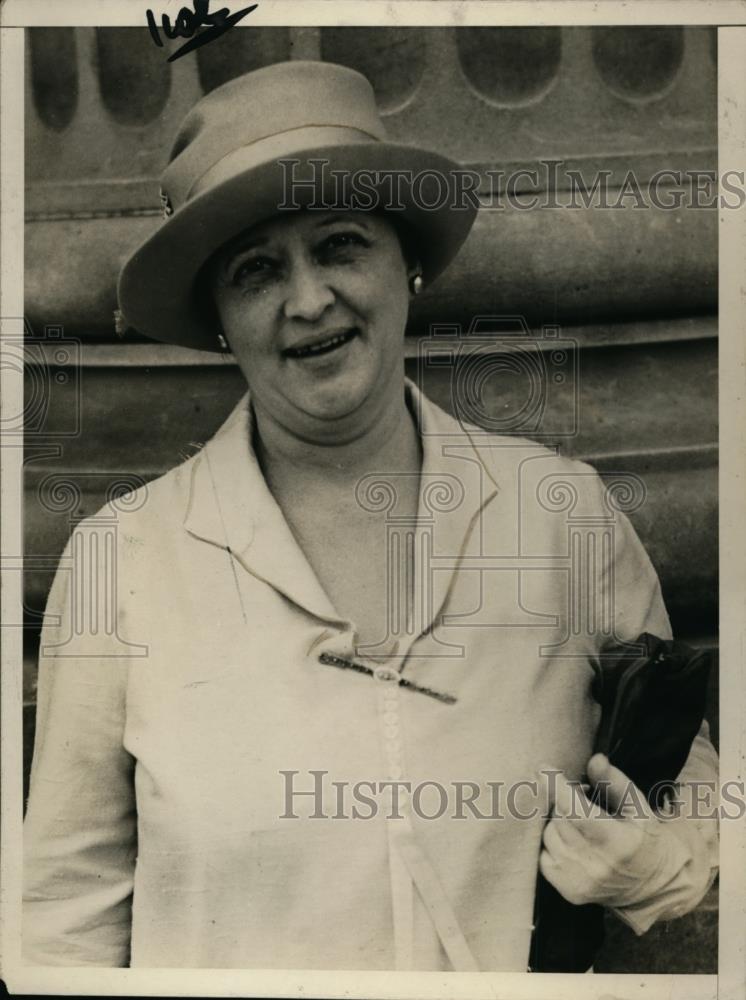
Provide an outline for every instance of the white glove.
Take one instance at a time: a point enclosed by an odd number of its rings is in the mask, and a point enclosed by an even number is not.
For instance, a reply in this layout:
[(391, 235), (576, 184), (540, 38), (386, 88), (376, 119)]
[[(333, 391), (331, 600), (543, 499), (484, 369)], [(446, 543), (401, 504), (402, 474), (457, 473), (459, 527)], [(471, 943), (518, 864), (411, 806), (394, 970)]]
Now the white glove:
[(691, 879), (681, 877), (694, 860), (691, 839), (675, 829), (687, 819), (668, 820), (658, 817), (650, 807), (641, 791), (603, 755), (597, 754), (589, 760), (587, 771), (591, 784), (605, 790), (606, 809), (590, 800), (583, 786), (568, 781), (560, 771), (553, 782), (542, 776), (552, 807), (551, 819), (544, 830), (540, 869), (545, 878), (572, 904), (598, 903), (616, 909), (670, 896), (670, 906), (658, 910), (657, 916), (677, 916), (697, 904), (691, 902)]

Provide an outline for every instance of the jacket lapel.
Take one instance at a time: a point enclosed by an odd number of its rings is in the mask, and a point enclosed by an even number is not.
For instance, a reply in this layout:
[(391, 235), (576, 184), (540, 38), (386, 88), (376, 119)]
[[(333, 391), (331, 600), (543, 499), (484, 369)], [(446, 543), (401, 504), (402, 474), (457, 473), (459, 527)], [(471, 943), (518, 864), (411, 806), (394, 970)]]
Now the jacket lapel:
[(420, 558), (416, 568), (416, 593), (427, 609), (423, 614), (425, 629), (430, 627), (446, 603), (460, 559), (465, 555), (477, 556), (483, 554), (482, 535), (482, 512), (499, 492), (497, 483), (479, 450), (478, 439), (454, 418), (432, 402), (407, 379), (407, 388), (414, 405), (423, 445), (423, 464), (421, 478), (417, 527), (417, 552), (429, 554), (429, 558)]
[(251, 412), (247, 392), (220, 429), (196, 457), (184, 526), (193, 536), (226, 549), (247, 572), (269, 584), (293, 602), (319, 617), (336, 621), (340, 619), (293, 534), (266, 484), (251, 444)]

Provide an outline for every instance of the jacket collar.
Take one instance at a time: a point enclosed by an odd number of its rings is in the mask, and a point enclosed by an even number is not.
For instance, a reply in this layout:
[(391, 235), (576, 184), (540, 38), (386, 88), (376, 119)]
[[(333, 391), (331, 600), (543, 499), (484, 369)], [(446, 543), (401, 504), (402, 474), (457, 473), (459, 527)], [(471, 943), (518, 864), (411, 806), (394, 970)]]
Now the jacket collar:
[[(245, 570), (274, 587), (295, 603), (326, 621), (343, 622), (311, 567), (267, 485), (252, 446), (250, 397), (247, 392), (215, 435), (194, 458), (184, 525), (192, 536), (227, 550)], [(427, 398), (408, 378), (405, 387), (420, 431), (423, 453), (417, 531), (429, 533), (433, 550), (456, 558), (473, 531), (481, 510), (499, 490), (472, 434)], [(432, 616), (436, 615), (446, 598), (452, 572), (429, 573), (432, 588), (428, 605)]]
[(279, 506), (268, 488), (252, 446), (252, 426), (250, 398), (247, 392), (219, 430), (196, 457), (184, 526), (195, 537), (226, 549), (245, 570), (268, 583), (295, 603), (304, 607), (319, 617), (337, 621), (339, 617), (297, 542)]

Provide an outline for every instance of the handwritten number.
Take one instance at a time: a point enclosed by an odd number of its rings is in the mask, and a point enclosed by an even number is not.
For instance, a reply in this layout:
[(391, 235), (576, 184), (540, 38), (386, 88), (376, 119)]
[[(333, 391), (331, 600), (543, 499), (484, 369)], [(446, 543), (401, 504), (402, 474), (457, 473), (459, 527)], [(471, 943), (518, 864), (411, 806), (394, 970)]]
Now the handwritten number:
[(163, 47), (163, 43), (160, 37), (152, 10), (148, 9), (146, 13), (149, 31), (153, 40), (159, 47)]
[(215, 15), (210, 15), (210, 22), (212, 26), (187, 42), (169, 57), (167, 61), (170, 62), (219, 37), (232, 27), (242, 18), (257, 8), (258, 4), (254, 4), (243, 10), (231, 15), (220, 22), (214, 22)]
[[(165, 13), (161, 17), (162, 30), (169, 39), (180, 37), (190, 39), (170, 56), (167, 61), (170, 62), (219, 37), (257, 8), (258, 2), (231, 15), (227, 7), (209, 14), (209, 0), (194, 0), (194, 10), (185, 7), (180, 10), (172, 27), (170, 19)], [(153, 40), (159, 47), (163, 46), (152, 10), (148, 9), (146, 15), (149, 30)], [(194, 32), (202, 25), (208, 26), (206, 30), (195, 36)]]

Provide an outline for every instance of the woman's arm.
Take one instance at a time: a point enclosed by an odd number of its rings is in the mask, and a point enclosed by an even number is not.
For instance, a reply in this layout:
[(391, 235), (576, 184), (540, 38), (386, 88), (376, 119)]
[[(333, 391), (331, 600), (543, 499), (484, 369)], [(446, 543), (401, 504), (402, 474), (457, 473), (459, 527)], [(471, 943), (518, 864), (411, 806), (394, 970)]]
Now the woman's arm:
[[(684, 915), (699, 903), (715, 878), (718, 862), (717, 821), (709, 817), (716, 806), (717, 758), (704, 722), (678, 779), (682, 784), (681, 803), (674, 818), (636, 816), (567, 818), (571, 810), (571, 792), (563, 786), (562, 800), (555, 804), (555, 814), (545, 830), (541, 864), (542, 873), (572, 903), (597, 902), (610, 907), (640, 935), (656, 921)], [(621, 511), (614, 516), (613, 557), (600, 566), (596, 583), (599, 605), (613, 608), (613, 635), (599, 643), (599, 649), (631, 641), (646, 632), (668, 640), (672, 634), (655, 569), (627, 517)], [(588, 774), (592, 782), (613, 779), (619, 799), (631, 784), (622, 773), (596, 759)], [(604, 486), (599, 477), (591, 477), (596, 493), (589, 509), (609, 513)], [(695, 780), (710, 789), (710, 796), (699, 805), (699, 819), (692, 798)], [(642, 793), (629, 792), (627, 802), (645, 802)]]
[(136, 849), (136, 817), (133, 782), (133, 760), (123, 747), (127, 669), (128, 662), (115, 635), (108, 635), (103, 606), (91, 606), (102, 592), (100, 573), (115, 572), (116, 561), (92, 566), (85, 553), (105, 551), (105, 544), (91, 546), (91, 533), (78, 530), (65, 550), (50, 593), (40, 645), (37, 720), (29, 800), (24, 829), (24, 888), (22, 950), (27, 964), (125, 966), (129, 963), (131, 900)]
[[(718, 759), (709, 737), (709, 727), (704, 721), (678, 779), (682, 787), (676, 816), (663, 821), (667, 835), (674, 838), (661, 865), (670, 878), (652, 893), (649, 886), (641, 885), (634, 903), (612, 909), (640, 935), (657, 921), (675, 918), (692, 910), (702, 899), (714, 881), (718, 868), (718, 824), (713, 815), (717, 803)], [(657, 576), (648, 555), (627, 517), (620, 513), (616, 522), (614, 564), (605, 585), (614, 587), (615, 624), (619, 637), (630, 641), (646, 631), (668, 640), (672, 635)], [(701, 794), (699, 805), (692, 798)], [(693, 783), (700, 783), (700, 794)]]

